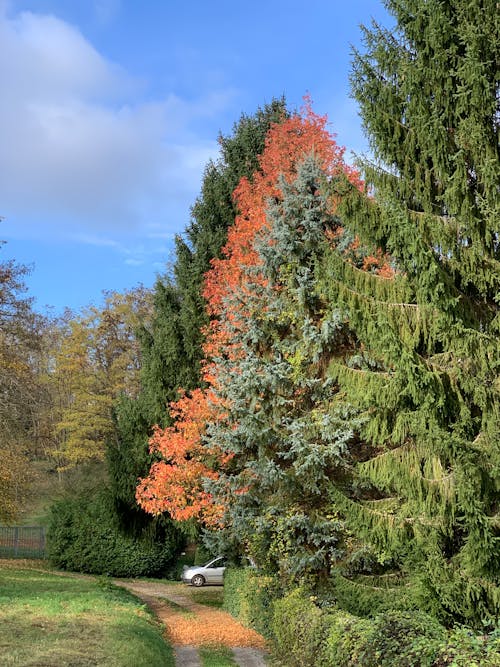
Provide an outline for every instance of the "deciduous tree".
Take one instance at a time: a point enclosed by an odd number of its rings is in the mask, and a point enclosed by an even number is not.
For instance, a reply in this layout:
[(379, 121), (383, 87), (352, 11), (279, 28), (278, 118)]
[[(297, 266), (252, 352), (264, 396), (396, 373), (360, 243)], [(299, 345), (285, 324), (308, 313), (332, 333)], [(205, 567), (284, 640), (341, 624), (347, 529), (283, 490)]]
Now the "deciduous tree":
[(122, 395), (136, 397), (139, 387), (140, 352), (135, 332), (150, 316), (151, 309), (150, 293), (141, 287), (123, 294), (107, 293), (103, 307), (90, 306), (83, 315), (70, 321), (56, 358), (53, 381), (63, 385), (67, 403), (62, 406), (56, 428), (62, 437), (62, 454), (68, 466), (87, 461), (104, 459), (106, 441), (113, 438), (115, 433), (112, 410), (114, 402)]
[(32, 311), (30, 299), (26, 297), (26, 288), (24, 279), (28, 272), (28, 268), (11, 261), (0, 262), (0, 521), (12, 521), (18, 515), (27, 492), (30, 475), (30, 456), (33, 451), (36, 419), (36, 399), (39, 389), (36, 373), (33, 363), (39, 351), (40, 345), (40, 336), (39, 319)]

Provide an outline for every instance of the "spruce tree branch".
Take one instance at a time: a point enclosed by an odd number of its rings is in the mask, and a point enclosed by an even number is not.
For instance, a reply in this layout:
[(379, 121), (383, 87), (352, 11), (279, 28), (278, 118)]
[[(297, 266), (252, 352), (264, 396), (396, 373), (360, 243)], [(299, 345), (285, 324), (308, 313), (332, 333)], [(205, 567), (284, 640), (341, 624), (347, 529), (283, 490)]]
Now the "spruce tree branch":
[(413, 303), (395, 302), (391, 302), (380, 300), (370, 296), (365, 295), (351, 288), (345, 286), (345, 284), (340, 280), (336, 278), (331, 278), (331, 280), (334, 280), (337, 284), (341, 285), (343, 290), (349, 292), (355, 296), (359, 297), (364, 300), (371, 302), (376, 305), (384, 305), (390, 307), (399, 307), (403, 308), (405, 307), (417, 309), (421, 309), (421, 305)]
[(421, 525), (437, 528), (443, 525), (442, 521), (433, 521), (423, 516), (407, 517), (400, 517), (395, 514), (388, 512), (383, 512), (378, 510), (374, 510), (370, 508), (363, 504), (364, 509), (374, 515), (379, 516), (385, 519), (388, 519), (392, 522), (399, 521), (405, 524), (412, 525), (418, 523)]

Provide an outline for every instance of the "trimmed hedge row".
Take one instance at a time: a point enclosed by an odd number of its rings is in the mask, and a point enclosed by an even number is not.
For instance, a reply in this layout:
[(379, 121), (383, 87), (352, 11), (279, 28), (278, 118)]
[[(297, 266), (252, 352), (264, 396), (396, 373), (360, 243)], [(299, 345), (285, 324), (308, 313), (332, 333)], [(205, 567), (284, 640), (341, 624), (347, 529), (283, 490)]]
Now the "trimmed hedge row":
[(465, 627), (448, 631), (430, 616), (422, 612), (398, 610), (381, 613), (372, 618), (361, 618), (334, 607), (320, 608), (313, 597), (300, 587), (281, 597), (278, 582), (271, 577), (261, 576), (253, 569), (228, 569), (225, 574), (224, 597), (224, 608), (244, 624), (255, 629), (270, 640), (276, 657), (289, 667), (302, 667), (306, 665), (322, 667), (392, 667), (396, 665), (400, 667), (496, 667), (500, 667), (500, 630), (479, 637)]

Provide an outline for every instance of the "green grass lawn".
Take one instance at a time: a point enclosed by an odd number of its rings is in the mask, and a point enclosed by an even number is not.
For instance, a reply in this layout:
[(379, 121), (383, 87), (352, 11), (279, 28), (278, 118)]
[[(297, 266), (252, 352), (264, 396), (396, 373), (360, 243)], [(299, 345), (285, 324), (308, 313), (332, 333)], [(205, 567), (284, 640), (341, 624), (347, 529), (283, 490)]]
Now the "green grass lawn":
[(19, 567), (4, 567), (0, 562), (0, 664), (6, 667), (12, 665), (27, 667), (85, 667), (89, 666), (124, 667), (174, 667), (173, 651), (162, 638), (162, 629), (143, 604), (126, 591), (94, 578), (80, 579)]

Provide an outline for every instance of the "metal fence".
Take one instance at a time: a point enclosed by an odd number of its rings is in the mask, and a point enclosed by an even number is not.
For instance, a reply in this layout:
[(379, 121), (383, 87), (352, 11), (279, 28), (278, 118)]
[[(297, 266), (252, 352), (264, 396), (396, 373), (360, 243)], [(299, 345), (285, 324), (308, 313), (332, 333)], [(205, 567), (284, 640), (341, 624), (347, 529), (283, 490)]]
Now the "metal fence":
[(0, 558), (41, 558), (45, 557), (46, 540), (45, 527), (5, 526), (0, 526)]

